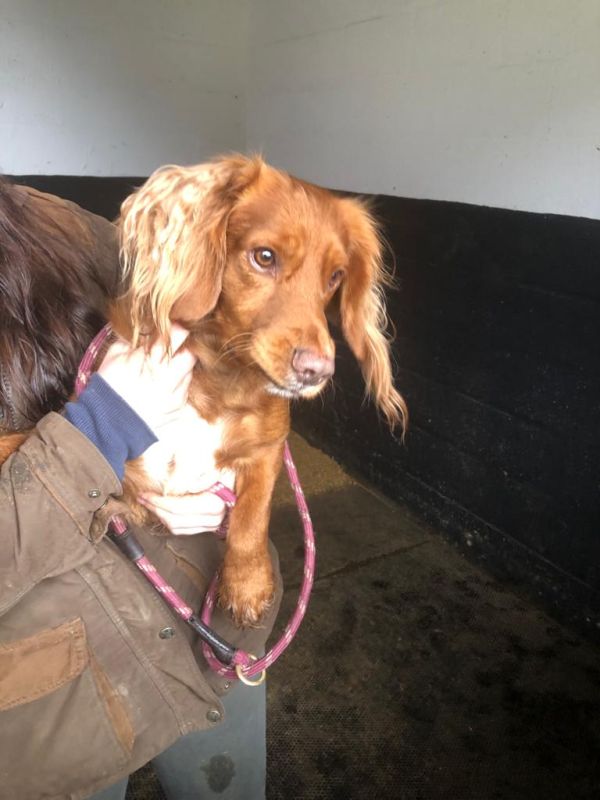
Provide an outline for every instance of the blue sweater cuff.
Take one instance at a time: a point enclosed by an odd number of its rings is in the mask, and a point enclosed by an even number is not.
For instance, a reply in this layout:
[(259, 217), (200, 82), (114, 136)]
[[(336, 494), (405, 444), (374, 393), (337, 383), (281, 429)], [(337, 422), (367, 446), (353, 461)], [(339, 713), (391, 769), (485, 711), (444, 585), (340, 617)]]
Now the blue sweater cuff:
[(154, 433), (123, 399), (104, 379), (94, 373), (77, 401), (66, 403), (65, 415), (69, 422), (81, 431), (98, 449), (110, 464), (118, 478), (122, 480), (126, 461), (136, 458), (158, 440)]

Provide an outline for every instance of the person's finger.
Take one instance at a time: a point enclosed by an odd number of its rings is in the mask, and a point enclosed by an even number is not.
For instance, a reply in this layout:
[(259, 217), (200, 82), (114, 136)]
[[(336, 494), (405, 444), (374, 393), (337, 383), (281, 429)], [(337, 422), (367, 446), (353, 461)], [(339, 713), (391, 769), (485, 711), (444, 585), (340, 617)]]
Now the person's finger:
[(209, 492), (202, 492), (197, 494), (177, 495), (163, 495), (151, 493), (145, 493), (138, 498), (143, 505), (154, 511), (169, 514), (176, 518), (212, 517), (213, 519), (222, 517), (225, 510), (225, 504), (219, 497)]
[(172, 323), (171, 327), (170, 336), (171, 352), (176, 353), (184, 342), (185, 342), (190, 332), (177, 323)]
[(171, 323), (169, 333), (169, 344), (168, 348), (162, 339), (157, 340), (151, 348), (149, 354), (150, 360), (156, 363), (160, 363), (168, 357), (170, 352), (172, 362), (175, 356), (173, 354), (179, 355), (178, 351), (186, 340), (190, 332), (177, 323)]
[[(210, 497), (219, 497), (215, 495), (208, 491), (218, 482), (223, 483), (229, 487), (229, 482), (225, 484), (221, 476), (223, 472), (210, 467), (205, 463), (200, 463), (196, 462), (199, 471), (195, 473), (190, 467), (186, 471), (186, 485), (185, 483), (186, 492), (191, 495), (195, 495), (203, 493), (210, 493)], [(164, 488), (165, 495), (170, 495), (170, 487), (168, 483)], [(229, 488), (233, 488), (233, 483)]]
[(190, 378), (197, 359), (189, 350), (185, 349), (176, 353), (169, 362), (169, 370), (172, 374), (173, 377), (176, 381), (178, 375), (180, 381)]
[(217, 516), (211, 515), (201, 515), (195, 514), (188, 516), (182, 516), (174, 514), (154, 508), (152, 511), (169, 530), (175, 534), (193, 534), (205, 531), (213, 531), (218, 530), (222, 522), (221, 514)]
[(123, 357), (129, 356), (134, 352), (129, 344), (123, 340), (119, 339), (110, 345), (102, 361), (103, 364)]
[(221, 524), (205, 524), (199, 528), (197, 524), (192, 526), (187, 527), (175, 526), (170, 529), (173, 534), (178, 536), (185, 535), (193, 535), (203, 533), (212, 533), (218, 530)]
[(131, 349), (130, 345), (120, 338), (119, 338), (112, 343), (111, 343), (106, 352), (106, 356), (120, 355), (126, 352)]
[(162, 376), (162, 380), (167, 380), (173, 388), (177, 388), (179, 384), (191, 376), (192, 371), (197, 359), (189, 350), (185, 349), (179, 351), (170, 357), (169, 356), (162, 342), (157, 342), (151, 350), (146, 362), (149, 369), (155, 373), (159, 370)]

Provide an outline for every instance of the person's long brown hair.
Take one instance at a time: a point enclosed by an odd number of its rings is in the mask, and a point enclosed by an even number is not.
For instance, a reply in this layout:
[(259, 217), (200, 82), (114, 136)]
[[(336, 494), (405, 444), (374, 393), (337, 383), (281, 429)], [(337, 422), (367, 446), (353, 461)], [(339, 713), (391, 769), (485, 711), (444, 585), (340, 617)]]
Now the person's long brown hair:
[(100, 313), (92, 307), (89, 297), (89, 287), (93, 256), (89, 230), (73, 213), (68, 229), (42, 210), (44, 205), (26, 202), (15, 186), (5, 179), (0, 179), (0, 430), (17, 430), (34, 424), (48, 411), (61, 409), (71, 392), (78, 362), (90, 340), (103, 323)]

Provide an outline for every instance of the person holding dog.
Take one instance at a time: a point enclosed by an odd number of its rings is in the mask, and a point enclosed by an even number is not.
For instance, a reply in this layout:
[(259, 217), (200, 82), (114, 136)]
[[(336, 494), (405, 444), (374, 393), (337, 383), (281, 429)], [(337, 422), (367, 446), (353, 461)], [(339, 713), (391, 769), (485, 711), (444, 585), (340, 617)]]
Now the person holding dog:
[[(112, 225), (68, 202), (24, 188), (4, 186), (0, 194), (0, 273), (6, 306), (0, 324), (0, 430), (22, 430), (24, 417), (35, 430), (2, 467), (0, 478), (0, 761), (3, 798), (71, 800), (124, 800), (129, 774), (151, 761), (168, 800), (212, 797), (260, 800), (265, 794), (265, 687), (236, 686), (209, 670), (194, 632), (177, 618), (92, 520), (107, 501), (119, 495), (124, 463), (149, 449), (184, 407), (194, 359), (185, 349), (186, 330), (173, 326), (170, 355), (158, 344), (147, 353), (119, 341), (111, 346), (96, 375), (76, 401), (69, 402), (61, 414), (57, 403), (44, 405), (44, 390), (20, 381), (15, 363), (14, 328), (30, 352), (42, 361), (50, 332), (26, 326), (26, 317), (7, 305), (17, 290), (15, 273), (30, 268), (29, 294), (22, 300), (36, 311), (45, 302), (59, 318), (68, 302), (71, 281), (99, 317), (118, 282), (118, 249)], [(144, 503), (160, 522), (135, 532), (158, 569), (192, 608), (199, 609), (209, 581), (222, 558), (222, 544), (210, 534), (220, 526), (226, 510), (222, 501), (206, 490), (222, 475), (207, 470), (194, 496), (145, 496)], [(239, 630), (222, 611), (215, 614), (214, 627), (228, 640), (250, 652), (262, 652), (278, 608), (282, 588), (275, 553), (271, 553), (277, 574), (277, 596), (261, 628)], [(36, 270), (40, 264), (64, 286), (62, 293), (36, 297)], [(89, 342), (73, 323), (71, 347), (80, 356)], [(26, 418), (35, 402), (46, 414)]]

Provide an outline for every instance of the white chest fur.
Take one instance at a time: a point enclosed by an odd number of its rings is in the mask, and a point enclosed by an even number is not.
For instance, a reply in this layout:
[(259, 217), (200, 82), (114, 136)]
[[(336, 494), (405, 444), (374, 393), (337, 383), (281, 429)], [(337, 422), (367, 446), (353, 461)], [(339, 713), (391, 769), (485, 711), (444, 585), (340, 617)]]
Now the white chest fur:
[(219, 480), (233, 490), (235, 481), (234, 473), (229, 470), (218, 471), (215, 464), (215, 454), (223, 445), (225, 423), (221, 418), (212, 424), (203, 419), (193, 407), (187, 405), (173, 422), (161, 429), (159, 441), (150, 447), (142, 457), (144, 469), (158, 490), (164, 494), (176, 495), (201, 492)]

